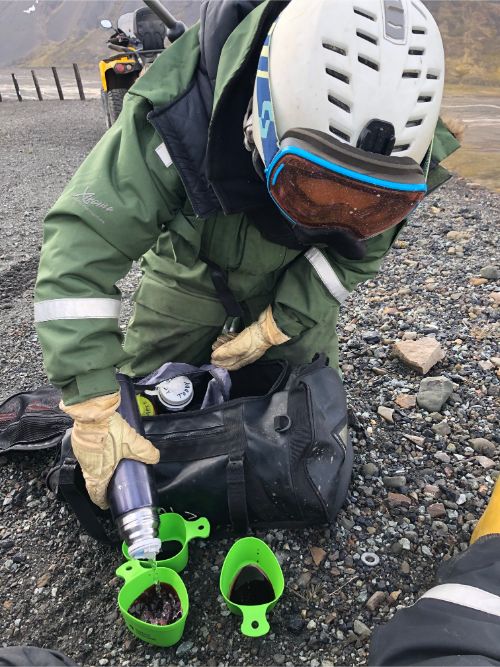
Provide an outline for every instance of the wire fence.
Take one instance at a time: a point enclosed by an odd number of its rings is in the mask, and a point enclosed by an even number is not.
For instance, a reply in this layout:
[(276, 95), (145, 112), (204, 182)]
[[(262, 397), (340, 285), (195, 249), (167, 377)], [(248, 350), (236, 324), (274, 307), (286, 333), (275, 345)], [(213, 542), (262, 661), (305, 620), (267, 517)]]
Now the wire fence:
[(31, 100), (43, 101), (56, 100), (83, 100), (99, 97), (100, 93), (100, 87), (99, 72), (97, 68), (80, 68), (76, 63), (69, 67), (51, 67), (30, 69), (0, 70), (0, 102), (15, 101), (21, 102)]

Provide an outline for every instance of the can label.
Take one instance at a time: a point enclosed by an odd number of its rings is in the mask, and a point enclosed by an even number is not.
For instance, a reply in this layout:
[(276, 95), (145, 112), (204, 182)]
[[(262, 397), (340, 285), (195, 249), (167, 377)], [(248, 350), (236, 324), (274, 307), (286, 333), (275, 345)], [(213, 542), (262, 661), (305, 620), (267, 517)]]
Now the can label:
[(155, 416), (156, 412), (155, 408), (151, 400), (141, 395), (137, 395), (136, 397), (139, 409), (140, 415), (144, 417), (151, 416)]

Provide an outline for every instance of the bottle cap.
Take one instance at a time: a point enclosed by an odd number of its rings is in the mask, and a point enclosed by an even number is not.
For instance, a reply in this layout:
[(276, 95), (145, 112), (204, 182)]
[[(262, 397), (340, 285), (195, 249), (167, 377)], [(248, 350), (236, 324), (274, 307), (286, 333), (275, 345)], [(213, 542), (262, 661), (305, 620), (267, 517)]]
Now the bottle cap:
[(179, 411), (183, 409), (192, 401), (194, 394), (193, 384), (189, 378), (185, 376), (178, 376), (161, 382), (156, 387), (158, 398), (163, 405), (168, 409), (172, 411)]

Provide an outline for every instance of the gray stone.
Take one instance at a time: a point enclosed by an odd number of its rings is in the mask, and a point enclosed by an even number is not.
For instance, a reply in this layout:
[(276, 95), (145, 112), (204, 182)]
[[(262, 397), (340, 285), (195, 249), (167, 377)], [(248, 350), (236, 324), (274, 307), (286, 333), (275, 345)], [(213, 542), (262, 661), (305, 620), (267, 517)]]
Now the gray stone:
[(370, 462), (368, 462), (362, 466), (362, 471), (364, 476), (367, 477), (377, 477), (379, 474), (379, 469), (374, 463)]
[(307, 588), (310, 582), (312, 577), (312, 573), (310, 572), (304, 572), (297, 578), (297, 583), (300, 588)]
[(417, 404), (422, 408), (430, 412), (439, 412), (453, 392), (453, 383), (447, 378), (443, 376), (425, 378), (421, 381), (417, 397)]
[(491, 459), (485, 456), (478, 456), (477, 455), (476, 460), (484, 469), (488, 470), (494, 467), (495, 467), (495, 462)]
[(375, 612), (386, 600), (386, 594), (382, 591), (377, 591), (367, 600), (366, 606), (371, 612)]
[(286, 660), (286, 656), (283, 654), (275, 654), (273, 657), (274, 663), (277, 665), (281, 665), (285, 664)]
[(447, 464), (450, 463), (451, 459), (449, 455), (444, 452), (437, 452), (434, 456), (435, 458), (443, 463)]
[(448, 422), (444, 420), (432, 426), (432, 430), (437, 434), (441, 436), (446, 436), (450, 434), (451, 432), (451, 428)]
[(287, 629), (291, 634), (298, 635), (301, 633), (305, 625), (305, 621), (299, 616), (294, 616), (289, 619), (287, 623)]
[(401, 475), (394, 476), (384, 476), (383, 479), (384, 486), (387, 488), (400, 488), (406, 486), (407, 481), (405, 476)]
[(493, 265), (487, 265), (480, 270), (480, 276), (489, 280), (495, 281), (500, 277), (500, 273), (497, 267)]
[(469, 442), (472, 447), (477, 453), (482, 454), (486, 456), (491, 457), (495, 455), (497, 451), (496, 445), (491, 441), (485, 438), (474, 438), (469, 440)]
[(193, 646), (194, 645), (192, 641), (186, 641), (181, 643), (178, 647), (176, 651), (176, 655), (181, 656), (183, 656), (187, 654), (192, 650)]
[(358, 619), (356, 619), (353, 624), (353, 629), (356, 634), (360, 637), (365, 638), (370, 636), (371, 635), (371, 631), (368, 627), (368, 626)]

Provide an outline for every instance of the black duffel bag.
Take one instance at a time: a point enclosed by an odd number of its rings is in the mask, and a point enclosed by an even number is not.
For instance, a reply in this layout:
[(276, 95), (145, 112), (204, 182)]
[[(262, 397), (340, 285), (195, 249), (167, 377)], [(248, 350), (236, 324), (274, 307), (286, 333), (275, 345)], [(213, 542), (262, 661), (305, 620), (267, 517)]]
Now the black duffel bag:
[[(344, 388), (337, 372), (328, 366), (324, 355), (318, 355), (312, 363), (291, 370), (285, 361), (261, 361), (231, 373), (232, 388), (229, 402), (206, 409), (169, 413), (143, 418), (146, 436), (160, 449), (161, 457), (155, 469), (160, 505), (167, 510), (185, 514), (206, 516), (214, 526), (229, 527), (238, 532), (245, 532), (248, 527), (297, 527), (333, 522), (344, 501), (352, 471), (352, 450), (347, 433), (347, 412)], [(78, 464), (72, 454), (69, 436), (64, 439), (60, 457), (48, 477), (49, 487), (69, 502), (85, 529), (97, 539), (106, 539), (106, 533), (98, 520), (104, 516), (88, 499)]]

